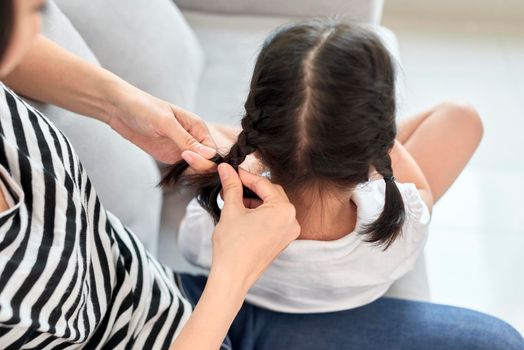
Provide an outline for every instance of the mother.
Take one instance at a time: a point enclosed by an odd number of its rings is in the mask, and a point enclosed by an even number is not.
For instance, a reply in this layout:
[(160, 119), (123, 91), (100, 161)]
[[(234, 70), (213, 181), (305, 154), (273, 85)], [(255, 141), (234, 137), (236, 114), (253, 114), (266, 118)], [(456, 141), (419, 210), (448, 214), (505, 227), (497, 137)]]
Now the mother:
[[(272, 260), (299, 232), (293, 208), (280, 188), (261, 178), (241, 172), (243, 183), (258, 193), (264, 203), (251, 211), (243, 206), (241, 184), (238, 174), (226, 164), (218, 168), (225, 187), (224, 195), (226, 215), (215, 232), (214, 271), (207, 284), (206, 295), (194, 310), (178, 288), (178, 276), (161, 265), (147, 253), (139, 241), (110, 213), (106, 212), (68, 140), (48, 120), (26, 104), (12, 92), (0, 85), (0, 186), (0, 345), (1, 349), (42, 348), (56, 349), (64, 347), (162, 349), (172, 346), (177, 349), (212, 349), (220, 346), (249, 286)], [(45, 4), (40, 0), (1, 0), (0, 71), (3, 77), (14, 68), (38, 33), (41, 7)], [(161, 134), (150, 133), (139, 121), (120, 120), (115, 122), (125, 134), (132, 132), (137, 135), (132, 138), (143, 147), (174, 149)], [(187, 114), (184, 122), (197, 138), (206, 141), (206, 127)], [(170, 127), (172, 138), (181, 145), (190, 136), (180, 125), (157, 122), (160, 126)]]
[[(218, 168), (223, 185), (225, 205), (220, 222), (214, 233), (212, 268), (202, 296), (193, 311), (180, 286), (180, 277), (157, 262), (127, 228), (114, 216), (105, 210), (70, 143), (52, 123), (0, 83), (0, 347), (8, 349), (44, 349), (71, 348), (204, 349), (229, 348), (223, 341), (248, 289), (274, 258), (299, 232), (293, 208), (281, 188), (264, 179), (242, 171), (238, 174), (225, 163)], [(465, 310), (405, 301), (382, 300), (356, 310), (326, 315), (297, 315), (274, 314), (260, 310), (243, 309), (233, 331), (243, 348), (306, 349), (375, 348), (522, 349), (521, 337), (510, 327), (494, 318)], [(63, 97), (72, 92), (53, 89), (47, 94), (59, 100), (68, 100), (69, 107), (111, 123), (115, 130), (158, 158), (176, 160), (184, 149), (196, 168), (204, 167), (205, 160), (195, 156), (189, 149), (209, 158), (215, 153), (201, 144), (212, 146), (205, 124), (191, 114), (129, 87), (137, 99), (148, 101), (151, 109), (159, 110), (158, 118), (127, 105), (119, 108), (131, 113), (116, 113), (112, 119), (104, 118), (100, 106), (87, 104), (84, 94), (97, 90), (97, 80), (89, 78), (102, 75), (103, 81), (116, 82), (118, 78), (77, 60), (67, 79), (82, 78), (93, 84), (93, 89)], [(38, 33), (42, 0), (0, 0), (0, 79), (14, 69)], [(242, 182), (258, 194), (262, 201), (257, 208), (245, 208), (242, 198)], [(42, 47), (49, 52), (60, 49), (47, 42)]]

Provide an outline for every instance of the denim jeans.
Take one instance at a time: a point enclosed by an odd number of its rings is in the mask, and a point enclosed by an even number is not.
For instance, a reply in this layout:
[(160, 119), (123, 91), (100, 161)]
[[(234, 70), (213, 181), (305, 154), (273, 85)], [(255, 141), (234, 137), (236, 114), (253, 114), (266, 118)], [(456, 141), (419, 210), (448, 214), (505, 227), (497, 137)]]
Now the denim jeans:
[[(372, 350), (408, 350), (412, 349), (437, 350), (524, 350), (524, 340), (520, 334), (508, 324), (497, 318), (471, 310), (455, 307), (383, 297), (373, 303), (354, 309), (337, 312), (310, 314), (295, 314), (276, 312), (245, 303), (231, 326), (223, 348), (230, 347), (234, 350), (338, 350), (343, 349)], [(181, 274), (183, 289), (194, 304), (198, 301), (206, 282), (206, 277)]]

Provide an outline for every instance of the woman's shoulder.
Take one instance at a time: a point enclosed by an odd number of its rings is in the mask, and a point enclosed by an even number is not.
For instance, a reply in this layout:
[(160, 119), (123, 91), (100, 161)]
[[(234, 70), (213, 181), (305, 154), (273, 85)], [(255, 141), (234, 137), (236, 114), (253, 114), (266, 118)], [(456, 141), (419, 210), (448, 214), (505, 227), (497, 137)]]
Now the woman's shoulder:
[(32, 106), (29, 104), (21, 97), (15, 92), (1, 82), (0, 83), (0, 115), (2, 119), (7, 116), (10, 116), (11, 118), (15, 117), (14, 114), (18, 115), (21, 114), (25, 115), (30, 113), (35, 115), (39, 119), (45, 119), (46, 123), (49, 124), (48, 120)]
[(0, 111), (1, 116), (10, 115), (14, 112), (12, 108), (14, 104), (18, 101), (22, 101), (15, 92), (1, 82), (0, 83), (0, 101), (2, 104)]

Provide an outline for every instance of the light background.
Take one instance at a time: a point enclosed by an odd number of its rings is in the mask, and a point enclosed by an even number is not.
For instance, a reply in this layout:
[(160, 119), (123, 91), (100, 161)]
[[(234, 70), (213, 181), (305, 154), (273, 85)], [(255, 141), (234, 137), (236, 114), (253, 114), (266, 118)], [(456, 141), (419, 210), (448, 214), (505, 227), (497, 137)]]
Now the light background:
[(524, 77), (524, 1), (436, 1), (388, 0), (385, 5), (383, 24), (395, 32), (399, 40), (402, 61), (405, 90), (400, 107), (402, 117), (414, 113), (444, 100), (456, 100), (472, 103), (481, 114), (485, 128), (484, 138), (476, 154), (464, 172), (450, 190), (435, 207), (429, 241), (426, 250), (432, 301), (467, 307), (498, 316), (509, 322), (524, 335)]

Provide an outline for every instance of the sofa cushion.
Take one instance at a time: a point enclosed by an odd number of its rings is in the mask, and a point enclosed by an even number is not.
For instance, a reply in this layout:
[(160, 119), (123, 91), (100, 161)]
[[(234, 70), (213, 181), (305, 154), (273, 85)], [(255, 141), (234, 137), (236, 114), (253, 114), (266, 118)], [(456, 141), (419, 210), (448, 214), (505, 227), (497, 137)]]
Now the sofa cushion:
[(171, 0), (140, 1), (106, 0), (57, 0), (58, 5), (68, 17), (103, 66), (132, 84), (158, 97), (186, 108), (191, 109), (204, 60), (202, 51), (191, 29), (178, 9)]
[(327, 0), (323, 1), (313, 0), (267, 0), (263, 1), (255, 0), (174, 0), (180, 7), (186, 10), (190, 10), (228, 14), (266, 15), (284, 17), (307, 17), (328, 16), (340, 14), (344, 14), (348, 19), (373, 24), (379, 24), (381, 19), (383, 4), (383, 0)]
[[(42, 104), (29, 101), (37, 107), (44, 115), (48, 116), (71, 141), (81, 160), (105, 208), (112, 212), (116, 215), (137, 234), (146, 247), (152, 252), (156, 251), (162, 199), (162, 193), (155, 186), (159, 179), (158, 169), (152, 158), (114, 132), (110, 127), (96, 120), (78, 115), (51, 105)], [(43, 17), (43, 31), (44, 35), (81, 57), (97, 65), (97, 59), (67, 18), (63, 14), (53, 1), (49, 1), (47, 9)]]

